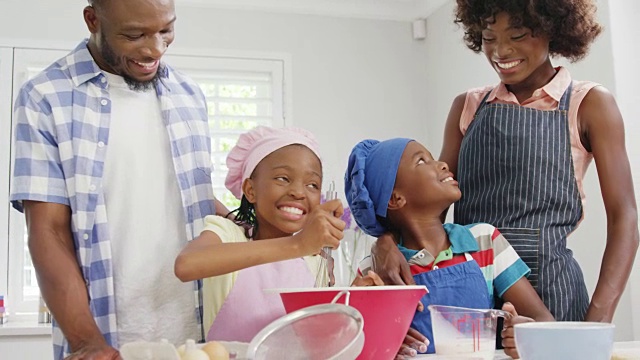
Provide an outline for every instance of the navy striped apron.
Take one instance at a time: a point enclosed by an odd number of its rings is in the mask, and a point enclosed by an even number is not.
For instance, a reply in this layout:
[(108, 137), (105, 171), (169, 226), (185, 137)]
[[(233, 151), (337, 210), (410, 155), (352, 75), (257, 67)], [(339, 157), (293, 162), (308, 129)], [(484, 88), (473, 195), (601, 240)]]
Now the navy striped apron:
[(584, 319), (589, 302), (589, 298), (581, 270), (571, 251), (566, 247), (566, 238), (577, 226), (582, 215), (582, 204), (575, 177), (571, 151), (568, 112), (571, 90), (571, 84), (561, 98), (558, 110), (544, 111), (511, 104), (487, 104), (485, 95), (461, 143), (457, 176), (463, 196), (454, 208), (455, 222), (463, 225), (481, 222), (487, 222), (497, 227), (532, 271), (529, 280), (556, 319), (566, 321), (580, 321)]

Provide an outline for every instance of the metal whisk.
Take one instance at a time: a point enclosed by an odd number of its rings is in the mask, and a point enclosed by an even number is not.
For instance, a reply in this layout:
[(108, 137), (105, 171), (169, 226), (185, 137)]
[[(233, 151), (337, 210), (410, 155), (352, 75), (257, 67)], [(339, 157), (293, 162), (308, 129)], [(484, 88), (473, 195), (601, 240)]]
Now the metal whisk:
[[(318, 262), (318, 270), (316, 274), (315, 287), (324, 287), (331, 286), (331, 276), (332, 270), (330, 265), (329, 267), (329, 261), (333, 261), (332, 254), (332, 249), (329, 247), (324, 247), (319, 255), (321, 257)], [(329, 187), (325, 194), (326, 201), (337, 199), (337, 193), (335, 189), (335, 182), (332, 181), (329, 185)]]

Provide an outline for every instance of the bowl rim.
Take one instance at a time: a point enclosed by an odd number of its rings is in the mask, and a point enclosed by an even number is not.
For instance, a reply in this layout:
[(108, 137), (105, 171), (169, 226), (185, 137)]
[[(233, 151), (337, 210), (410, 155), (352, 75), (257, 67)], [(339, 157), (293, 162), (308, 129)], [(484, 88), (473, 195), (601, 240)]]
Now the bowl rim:
[(377, 291), (384, 291), (388, 290), (395, 291), (423, 290), (428, 293), (427, 287), (423, 285), (386, 285), (382, 286), (342, 287), (331, 287), (309, 288), (272, 288), (262, 290), (266, 293), (293, 293), (316, 292), (337, 292), (347, 290), (350, 292)]
[(611, 329), (615, 328), (615, 325), (610, 323), (590, 322), (564, 321), (549, 321), (545, 322), (536, 322), (522, 323), (514, 325), (514, 329), (529, 329), (552, 330), (567, 330), (569, 329), (578, 331), (589, 330), (594, 330)]

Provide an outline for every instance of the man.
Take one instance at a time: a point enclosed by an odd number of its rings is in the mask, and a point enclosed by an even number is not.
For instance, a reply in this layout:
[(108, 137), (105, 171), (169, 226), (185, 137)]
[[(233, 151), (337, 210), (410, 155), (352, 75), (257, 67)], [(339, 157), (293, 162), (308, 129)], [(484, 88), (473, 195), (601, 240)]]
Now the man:
[(90, 0), (83, 13), (91, 36), (69, 54), (50, 66), (22, 87), (15, 103), (15, 171), (11, 199), (14, 206), (25, 213), (28, 228), (29, 246), (43, 296), (55, 319), (53, 333), (55, 358), (60, 359), (70, 354), (69, 359), (118, 359), (118, 346), (130, 341), (167, 339), (175, 345), (189, 338), (200, 339), (202, 334), (199, 300), (199, 284), (181, 283), (173, 273), (174, 260), (184, 244), (200, 232), (203, 218), (215, 212), (226, 214), (226, 209), (213, 198), (211, 182), (210, 141), (204, 96), (195, 83), (161, 62), (161, 58), (174, 39), (175, 8), (173, 0)]

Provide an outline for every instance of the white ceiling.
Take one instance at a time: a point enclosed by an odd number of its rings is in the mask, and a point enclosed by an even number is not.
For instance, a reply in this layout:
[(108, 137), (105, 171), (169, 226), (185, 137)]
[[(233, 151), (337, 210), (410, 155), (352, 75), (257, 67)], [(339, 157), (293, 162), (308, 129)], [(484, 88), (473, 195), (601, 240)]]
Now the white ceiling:
[(210, 7), (259, 11), (304, 14), (313, 14), (331, 16), (388, 20), (409, 21), (425, 18), (449, 0), (176, 0), (177, 6), (187, 6)]

